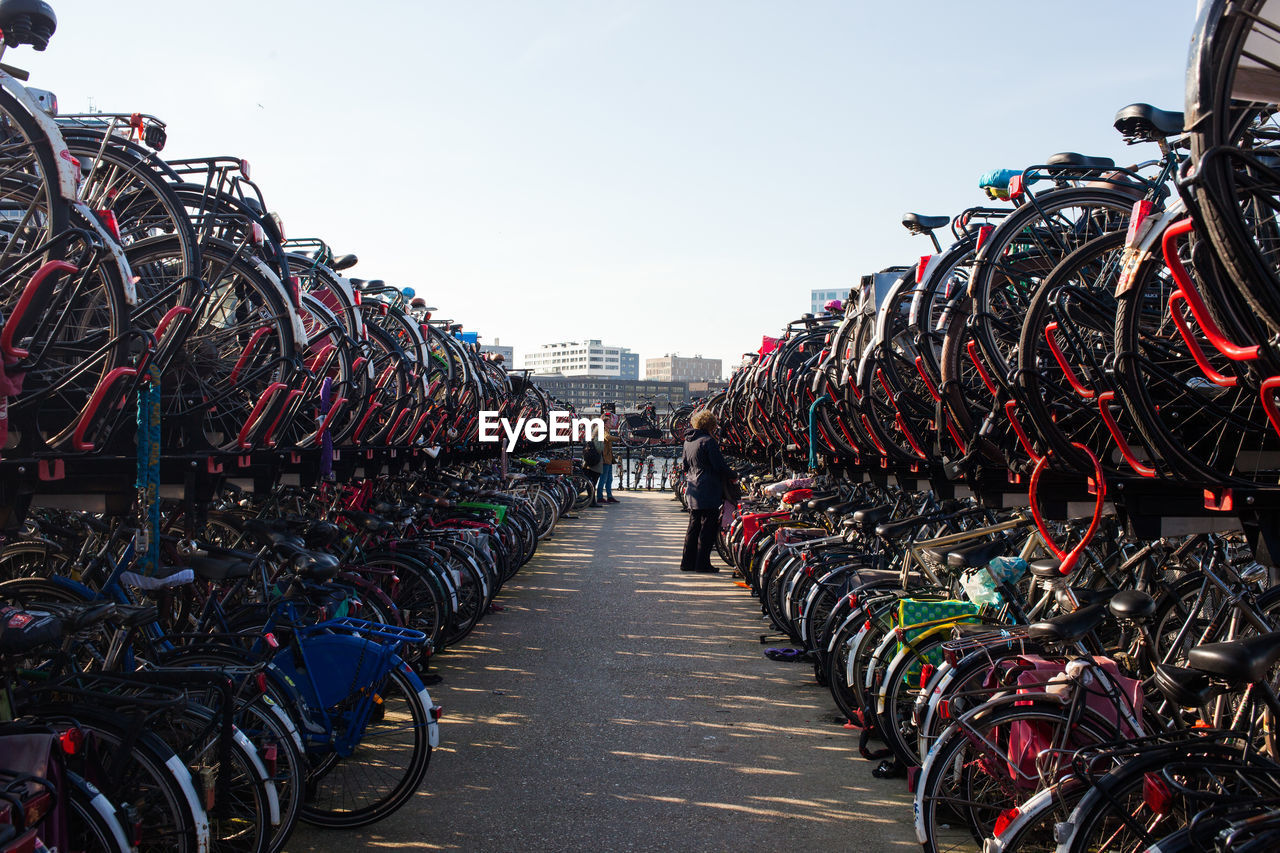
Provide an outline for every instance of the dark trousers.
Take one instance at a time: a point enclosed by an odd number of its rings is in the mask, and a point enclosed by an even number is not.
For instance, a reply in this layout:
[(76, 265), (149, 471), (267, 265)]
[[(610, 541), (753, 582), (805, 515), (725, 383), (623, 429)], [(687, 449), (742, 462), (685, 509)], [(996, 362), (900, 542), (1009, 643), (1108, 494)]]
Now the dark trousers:
[(720, 507), (691, 510), (681, 562), (681, 571), (713, 571), (710, 561), (719, 531)]
[(590, 470), (584, 472), (590, 483), (590, 489), (591, 499), (590, 506), (597, 506), (597, 501), (596, 494), (597, 484), (600, 478), (601, 474)]

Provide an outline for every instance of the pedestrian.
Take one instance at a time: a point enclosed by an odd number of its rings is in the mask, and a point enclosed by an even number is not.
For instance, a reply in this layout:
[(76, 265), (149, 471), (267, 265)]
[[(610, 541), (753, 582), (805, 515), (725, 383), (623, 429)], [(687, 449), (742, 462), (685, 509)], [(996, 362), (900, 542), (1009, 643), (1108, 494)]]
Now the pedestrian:
[(699, 409), (691, 418), (691, 428), (684, 436), (682, 468), (686, 478), (686, 501), (690, 515), (680, 566), (682, 571), (713, 573), (720, 570), (711, 565), (710, 559), (720, 527), (720, 512), (726, 485), (736, 482), (737, 478), (727, 464), (714, 437), (717, 424), (716, 418), (709, 410)]
[(613, 449), (613, 431), (616, 425), (616, 416), (612, 413), (607, 413), (604, 418), (605, 427), (602, 448), (602, 472), (597, 489), (596, 503), (618, 503), (612, 492), (615, 459)]
[(603, 471), (603, 456), (602, 451), (603, 441), (589, 439), (584, 442), (583, 450), (582, 463), (583, 474), (589, 479), (590, 508), (601, 506), (597, 501), (597, 485)]

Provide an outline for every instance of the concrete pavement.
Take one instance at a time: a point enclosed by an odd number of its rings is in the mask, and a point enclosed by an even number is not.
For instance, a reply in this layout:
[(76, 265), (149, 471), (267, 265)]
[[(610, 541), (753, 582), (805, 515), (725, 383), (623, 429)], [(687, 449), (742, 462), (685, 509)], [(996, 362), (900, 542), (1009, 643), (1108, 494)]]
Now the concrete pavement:
[(872, 764), (857, 757), (856, 733), (834, 725), (835, 705), (805, 665), (766, 660), (757, 637), (765, 630), (756, 602), (724, 572), (708, 575), (681, 573), (677, 568), (686, 518), (668, 493), (619, 493), (621, 503), (583, 513), (579, 520), (566, 520), (498, 600), (506, 610), (488, 615), (461, 647), (436, 657), (444, 682), (430, 689), (444, 709), (440, 748), (434, 753), (423, 790), (394, 817), (358, 832), (324, 832), (300, 826), (286, 848), (291, 851), (418, 850), (507, 851), (870, 851), (915, 849), (910, 806), (902, 781), (873, 780)]

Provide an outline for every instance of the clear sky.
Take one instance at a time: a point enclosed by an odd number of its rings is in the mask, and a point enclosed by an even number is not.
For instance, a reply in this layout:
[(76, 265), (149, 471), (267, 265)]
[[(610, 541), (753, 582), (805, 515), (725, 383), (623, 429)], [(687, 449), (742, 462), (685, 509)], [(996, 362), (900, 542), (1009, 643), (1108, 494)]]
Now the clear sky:
[(11, 51), (4, 60), (32, 71), (32, 85), (57, 91), (62, 109), (153, 113), (169, 123), (170, 156), (236, 155), (248, 159), (269, 205), (282, 214), (289, 236), (319, 236), (362, 259), (351, 274), (414, 287), (446, 316), (524, 353), (544, 342), (592, 337), (651, 356), (700, 354), (732, 361), (808, 309), (810, 289), (846, 287), (864, 273), (914, 260), (929, 247), (898, 224), (903, 211), (950, 215), (982, 201), (975, 182), (983, 170), (1038, 162), (1054, 151), (1073, 150), (1132, 162), (1158, 156), (1153, 148), (1127, 149), (1110, 125), (1116, 109), (1135, 100), (1181, 110), (1186, 53), (1195, 13), (1193, 0), (999, 0), (888, 2), (793, 0), (495, 0), (184, 2), (53, 0), (60, 26), (47, 52)]

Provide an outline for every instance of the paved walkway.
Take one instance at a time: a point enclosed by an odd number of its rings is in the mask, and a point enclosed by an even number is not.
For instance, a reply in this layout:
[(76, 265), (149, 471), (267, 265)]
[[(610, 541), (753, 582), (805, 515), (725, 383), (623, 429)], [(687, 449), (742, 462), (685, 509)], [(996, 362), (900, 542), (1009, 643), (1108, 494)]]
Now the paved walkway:
[(359, 832), (322, 832), (299, 826), (289, 851), (426, 850), (502, 851), (870, 851), (918, 849), (910, 825), (910, 801), (901, 782), (874, 780), (870, 764), (857, 756), (855, 734), (833, 724), (835, 704), (799, 665), (770, 661), (761, 655), (759, 606), (726, 572), (712, 575), (681, 574), (677, 568), (686, 519), (668, 493), (620, 493), (621, 502), (564, 522), (500, 599), (506, 611), (489, 615), (460, 648), (437, 657), (445, 681), (431, 690), (444, 709), (441, 746), (433, 755), (424, 790), (394, 817)]

